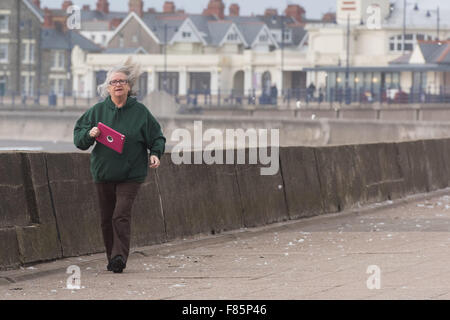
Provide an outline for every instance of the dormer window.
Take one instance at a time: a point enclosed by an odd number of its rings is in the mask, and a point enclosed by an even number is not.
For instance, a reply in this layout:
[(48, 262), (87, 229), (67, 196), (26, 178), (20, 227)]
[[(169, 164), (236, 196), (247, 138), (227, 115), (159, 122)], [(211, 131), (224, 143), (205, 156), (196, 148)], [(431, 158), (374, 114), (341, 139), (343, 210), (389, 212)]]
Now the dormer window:
[(238, 35), (235, 33), (230, 33), (232, 34), (228, 34), (227, 39), (229, 41), (237, 41), (238, 39)]
[(185, 38), (191, 38), (191, 32), (182, 32), (182, 37)]
[(268, 40), (268, 36), (264, 34), (265, 35), (260, 35), (259, 37), (259, 41), (262, 42), (267, 42)]
[(290, 31), (291, 30), (287, 31), (285, 29), (284, 34), (284, 39), (282, 39), (286, 42), (292, 41), (291, 40), (291, 35), (292, 35)]

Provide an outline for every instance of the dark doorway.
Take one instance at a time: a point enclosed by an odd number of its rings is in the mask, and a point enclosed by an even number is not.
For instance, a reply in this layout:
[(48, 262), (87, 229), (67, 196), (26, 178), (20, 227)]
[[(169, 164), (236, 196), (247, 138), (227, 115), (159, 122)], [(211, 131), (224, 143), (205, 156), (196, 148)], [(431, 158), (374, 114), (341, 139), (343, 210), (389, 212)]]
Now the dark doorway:
[(179, 73), (177, 72), (166, 72), (166, 76), (164, 76), (164, 72), (159, 72), (158, 75), (158, 85), (159, 91), (165, 91), (172, 95), (178, 95), (179, 89)]
[(210, 93), (211, 75), (209, 72), (193, 72), (191, 73), (190, 74), (190, 85), (189, 89), (190, 93), (208, 94)]

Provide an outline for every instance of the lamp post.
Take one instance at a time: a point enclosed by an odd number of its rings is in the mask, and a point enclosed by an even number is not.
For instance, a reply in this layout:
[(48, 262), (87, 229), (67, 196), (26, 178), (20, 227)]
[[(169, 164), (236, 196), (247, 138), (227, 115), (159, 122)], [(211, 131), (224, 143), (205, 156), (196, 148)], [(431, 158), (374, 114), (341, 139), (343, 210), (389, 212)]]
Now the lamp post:
[(346, 104), (350, 104), (349, 83), (349, 77), (350, 51), (350, 14), (348, 14), (347, 17), (347, 39), (346, 58), (346, 63), (345, 82), (345, 100)]
[[(405, 53), (405, 49), (406, 33), (406, 13), (407, 7), (408, 5), (412, 5), (412, 3), (409, 3), (405, 0), (403, 2), (403, 26), (402, 45), (402, 55), (406, 54)], [(418, 10), (418, 7), (416, 2), (415, 5), (415, 9), (413, 10)]]
[(163, 86), (163, 90), (166, 91), (167, 79), (167, 32), (168, 28), (167, 24), (164, 24), (164, 67)]
[(280, 89), (282, 93), (284, 89), (284, 73), (283, 75), (284, 67), (284, 46), (285, 28), (285, 17), (283, 14), (281, 17), (281, 39), (281, 76)]
[[(164, 44), (163, 48), (164, 62), (163, 82), (163, 86), (162, 87), (165, 92), (167, 89), (167, 46), (168, 30), (170, 29), (174, 29), (175, 31), (179, 30), (177, 26), (168, 26), (165, 22), (163, 27), (164, 29)], [(156, 32), (156, 27), (154, 29)]]
[(405, 53), (405, 47), (406, 29), (406, 10), (407, 2), (408, 1), (404, 0), (403, 11), (403, 27), (402, 44), (402, 55), (406, 54)]
[[(18, 55), (17, 59), (23, 62), (28, 63), (28, 76), (23, 84), (23, 102), (26, 103), (26, 96), (31, 95), (32, 85), (31, 81), (32, 77), (32, 53), (31, 49), (32, 45), (32, 22), (30, 18), (26, 20), (21, 20), (19, 24), (21, 30), (25, 29), (25, 25), (29, 26), (28, 27), (28, 50), (23, 49), (23, 61), (21, 55)], [(23, 40), (21, 40), (19, 45), (23, 45)], [(21, 77), (21, 71), (19, 68), (19, 77)]]
[(437, 39), (439, 42), (440, 38), (440, 10), (439, 5), (436, 10), (428, 10), (427, 13), (427, 17), (431, 17), (430, 11), (431, 12), (436, 12), (436, 20), (437, 26), (436, 24)]
[(437, 40), (439, 40), (440, 36), (439, 38), (440, 28), (440, 14), (439, 5), (437, 8)]
[(437, 40), (439, 40), (440, 24), (440, 16), (439, 5), (437, 8)]
[(35, 53), (31, 51), (32, 45), (32, 22), (30, 18), (29, 20), (27, 20), (29, 34), (28, 53), (28, 69), (29, 73), (28, 78), (28, 95), (31, 95), (33, 89), (32, 88), (32, 74), (31, 76), (32, 70), (32, 60), (35, 58), (31, 56)]

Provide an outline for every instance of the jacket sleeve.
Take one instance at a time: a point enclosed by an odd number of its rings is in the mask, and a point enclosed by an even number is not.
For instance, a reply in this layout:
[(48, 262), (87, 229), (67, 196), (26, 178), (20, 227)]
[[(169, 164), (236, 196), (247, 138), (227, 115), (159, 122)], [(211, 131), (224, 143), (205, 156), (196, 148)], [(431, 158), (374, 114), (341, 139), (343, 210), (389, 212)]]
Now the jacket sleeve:
[(165, 149), (166, 138), (164, 136), (162, 132), (160, 124), (157, 121), (150, 113), (147, 123), (146, 137), (148, 149), (150, 150), (150, 155), (156, 155), (160, 160), (164, 153)]
[(74, 128), (74, 143), (76, 147), (82, 150), (86, 150), (95, 143), (95, 138), (90, 137), (89, 132), (94, 126), (95, 121), (93, 121), (93, 114), (92, 109), (87, 110), (77, 121)]

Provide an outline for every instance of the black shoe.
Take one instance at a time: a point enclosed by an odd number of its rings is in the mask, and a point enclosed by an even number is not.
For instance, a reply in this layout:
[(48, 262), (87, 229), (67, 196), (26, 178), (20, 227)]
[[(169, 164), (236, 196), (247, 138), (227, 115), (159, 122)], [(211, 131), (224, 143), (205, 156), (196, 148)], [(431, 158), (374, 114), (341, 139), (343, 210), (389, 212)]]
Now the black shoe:
[(111, 264), (111, 268), (114, 273), (122, 273), (122, 272), (126, 265), (125, 262), (124, 258), (120, 255), (118, 255), (113, 258), (110, 263)]
[(113, 271), (111, 266), (111, 262), (108, 262), (107, 269), (107, 271)]

